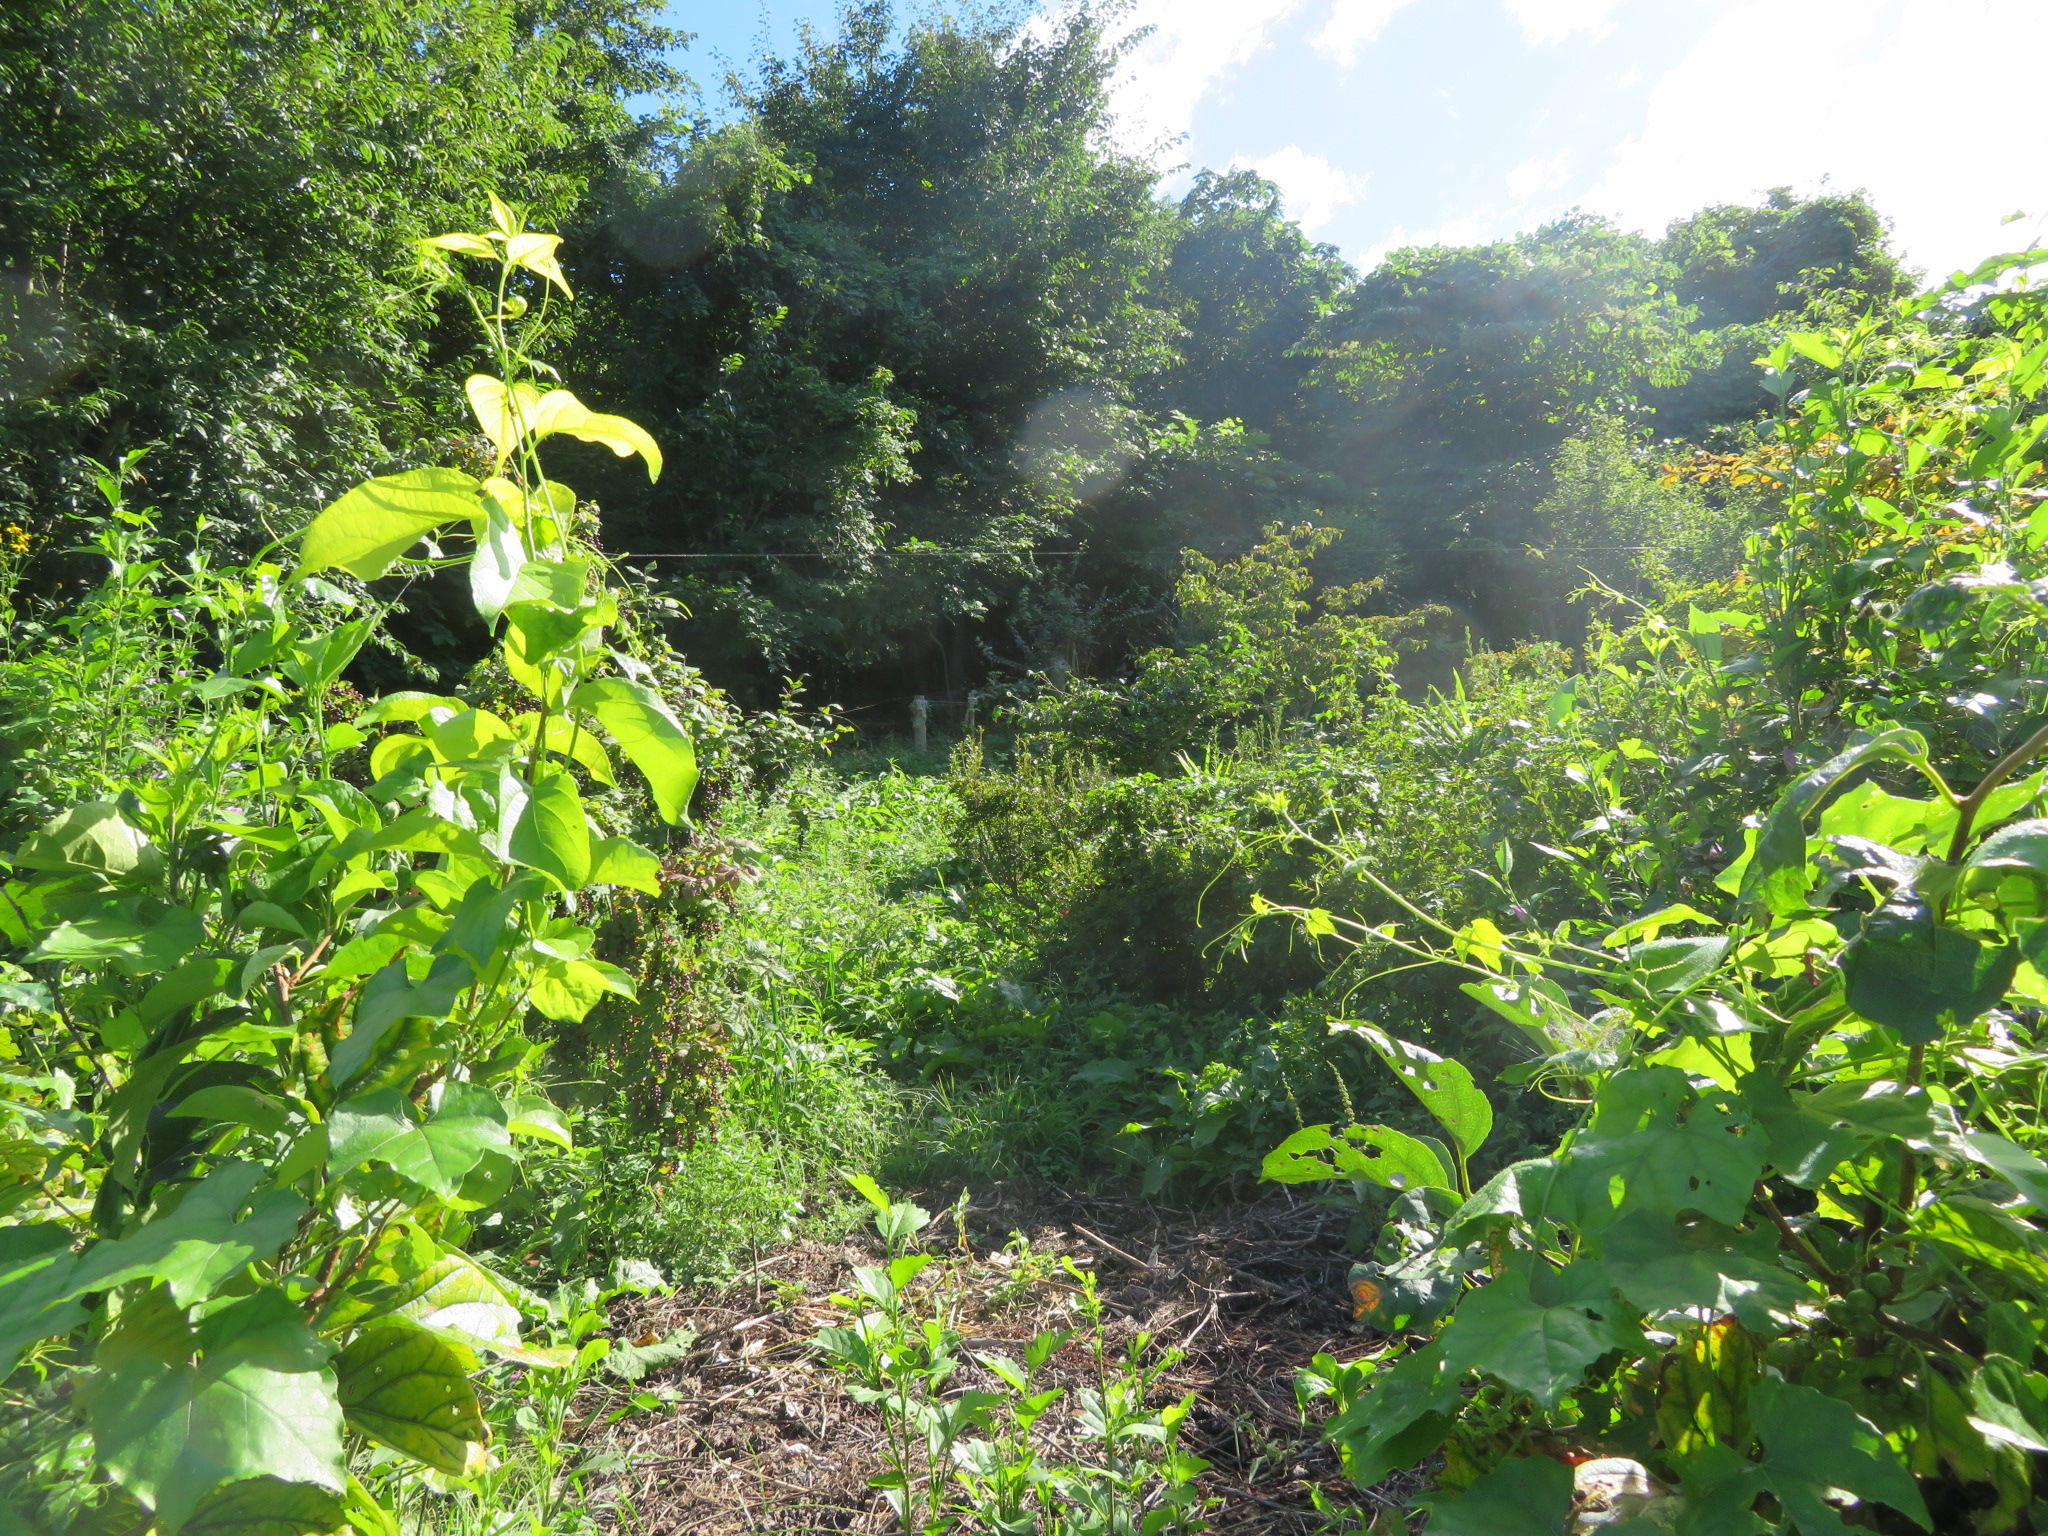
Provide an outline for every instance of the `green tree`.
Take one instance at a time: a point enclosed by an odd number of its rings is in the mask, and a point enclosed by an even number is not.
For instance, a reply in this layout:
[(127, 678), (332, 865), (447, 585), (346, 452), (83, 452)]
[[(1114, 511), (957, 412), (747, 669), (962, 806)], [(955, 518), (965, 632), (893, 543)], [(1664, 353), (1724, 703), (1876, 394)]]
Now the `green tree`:
[(150, 497), (174, 527), (209, 522), (217, 533), (282, 528), (366, 473), (440, 455), (435, 435), (462, 429), (428, 379), (432, 362), (460, 345), (453, 332), (437, 338), (428, 290), (394, 291), (389, 279), (411, 267), (410, 240), (458, 220), (483, 186), (499, 186), (547, 222), (577, 206), (590, 180), (629, 153), (635, 132), (622, 95), (677, 84), (661, 56), (676, 36), (652, 22), (656, 0), (395, 0), (368, 8), (322, 0), (171, 0), (151, 6), (23, 0), (0, 17), (0, 516), (40, 531), (95, 501), (89, 458), (111, 462), (144, 444)]
[(720, 678), (766, 686), (778, 670), (809, 668), (843, 689), (874, 667), (901, 669), (917, 687), (958, 691), (971, 680), (973, 627), (1031, 577), (1033, 548), (1068, 536), (1073, 511), (1119, 483), (1152, 434), (1136, 407), (1145, 382), (1173, 365), (1179, 319), (1153, 289), (1177, 229), (1144, 164), (1102, 147), (1114, 48), (1095, 19), (1078, 15), (1049, 37), (978, 21), (931, 20), (897, 35), (887, 5), (850, 8), (837, 43), (808, 41), (796, 59), (769, 62), (734, 126), (680, 134), (658, 176), (611, 219), (609, 248), (578, 268), (582, 290), (605, 295), (603, 324), (585, 330), (586, 372), (606, 378), (661, 438), (678, 471), (656, 492), (614, 476), (602, 493), (614, 545), (698, 556), (674, 569), (674, 589), (697, 614), (685, 643)]

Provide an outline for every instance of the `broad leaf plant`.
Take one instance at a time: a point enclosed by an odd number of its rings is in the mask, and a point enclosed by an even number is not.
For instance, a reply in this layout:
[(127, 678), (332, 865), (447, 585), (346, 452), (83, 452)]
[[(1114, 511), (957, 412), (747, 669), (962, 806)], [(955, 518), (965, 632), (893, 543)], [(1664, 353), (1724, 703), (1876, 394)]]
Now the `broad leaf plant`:
[[(1861, 1530), (2001, 1533), (2044, 1528), (2035, 1457), (2048, 1456), (2048, 1378), (2037, 1367), (2048, 1306), (2048, 1162), (2042, 1161), (2043, 1010), (2048, 1008), (2048, 738), (2038, 673), (2048, 602), (2040, 397), (2048, 390), (2048, 317), (2039, 290), (2010, 280), (2033, 256), (2003, 261), (1912, 307), (1918, 333), (1867, 323), (1835, 337), (1793, 336), (1768, 360), (1790, 410), (1750, 467), (1785, 491), (1785, 514), (1752, 547), (1754, 613), (1692, 616), (1701, 756), (1778, 732), (1804, 764), (1757, 815), (1710, 897), (1652, 899), (1638, 912), (1509, 933), (1485, 918), (1452, 928), (1366, 875), (1401, 912), (1398, 923), (1367, 924), (1309, 904), (1276, 907), (1313, 936), (1463, 969), (1465, 993), (1527, 1045), (1529, 1059), (1507, 1074), (1580, 1109), (1554, 1150), (1472, 1178), (1493, 1114), (1465, 1068), (1359, 1022), (1341, 1021), (1409, 1087), (1442, 1136), (1363, 1125), (1306, 1127), (1267, 1158), (1269, 1178), (1344, 1181), (1394, 1192), (1379, 1250), (1353, 1273), (1360, 1317), (1396, 1342), (1362, 1363), (1318, 1357), (1303, 1390), (1335, 1401), (1325, 1430), (1361, 1486), (1439, 1456), (1427, 1530), (1500, 1536), (1563, 1532), (1574, 1518), (1575, 1465), (1613, 1456), (1639, 1463), (1647, 1479), (1608, 1523), (1701, 1536)], [(2000, 309), (1996, 331), (1941, 325), (1940, 305), (1969, 301)], [(1749, 645), (1735, 644), (1704, 616), (1755, 628)], [(1818, 382), (1792, 393), (1797, 358), (1820, 366)]]
[[(534, 1147), (569, 1145), (567, 1121), (536, 1088), (531, 1019), (575, 1020), (631, 979), (593, 956), (588, 904), (603, 887), (658, 889), (657, 855), (594, 824), (580, 784), (613, 785), (621, 757), (637, 770), (663, 819), (682, 821), (697, 777), (690, 737), (606, 633), (619, 617), (603, 563), (579, 536), (576, 496), (543, 469), (547, 439), (568, 434), (661, 469), (661, 452), (643, 430), (543, 384), (524, 343), (568, 291), (552, 235), (531, 232), (494, 196), (491, 228), (424, 242), (430, 271), (470, 303), (495, 368), (466, 387), (494, 460), (488, 477), (432, 467), (367, 481), (304, 528), (293, 569), (260, 561), (207, 589), (220, 656), (202, 732), (177, 734), (148, 771), (62, 812), (9, 855), (0, 926), (13, 963), (3, 991), (16, 1052), (0, 1082), (0, 1377), (12, 1380), (0, 1527), (162, 1532), (396, 1533), (397, 1525), (350, 1469), (367, 1453), (442, 1479), (478, 1474), (492, 1454), (472, 1377), (486, 1356), (556, 1370), (568, 1360), (521, 1340), (521, 1290), (464, 1251)], [(427, 562), (466, 561), (475, 604), (530, 707), (507, 717), (434, 693), (396, 692), (330, 724), (329, 701), (376, 620), (333, 623), (336, 569), (370, 582), (422, 551)], [(335, 754), (368, 760), (353, 782), (332, 775)], [(491, 263), (495, 279), (472, 286), (453, 263)], [(467, 557), (440, 553), (449, 530), (474, 538)]]

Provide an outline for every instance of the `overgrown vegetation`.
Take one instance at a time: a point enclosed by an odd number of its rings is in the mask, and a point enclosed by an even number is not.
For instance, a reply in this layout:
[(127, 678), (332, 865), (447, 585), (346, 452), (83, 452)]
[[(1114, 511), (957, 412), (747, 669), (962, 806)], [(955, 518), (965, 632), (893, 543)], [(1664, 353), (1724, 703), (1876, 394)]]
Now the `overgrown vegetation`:
[[(878, 1422), (877, 1514), (904, 1530), (1158, 1536), (1216, 1515), (1162, 1340), (1121, 1337), (1091, 1273), (1012, 1246), (1008, 1274), (1072, 1312), (1010, 1359), (962, 1322), (976, 1192), (1088, 1187), (1215, 1209), (1276, 1181), (1345, 1213), (1360, 1347), (1299, 1361), (1302, 1408), (1360, 1489), (1430, 1487), (1409, 1512), (1311, 1490), (1328, 1530), (1473, 1532), (2048, 1531), (2048, 1235), (2040, 1084), (2048, 951), (2044, 253), (2009, 257), (1915, 297), (1858, 197), (1708, 209), (1652, 242), (1580, 218), (1484, 249), (1403, 251), (1364, 276), (1303, 239), (1256, 176), (1203, 174), (1178, 204), (1099, 133), (1116, 42), (1087, 11), (1043, 31), (854, 10), (842, 40), (766, 68), (724, 120), (631, 121), (623, 94), (673, 81), (643, 8), (382, 7), (375, 19), (202, 4), (83, 30), (32, 7), (5, 22), (9, 300), (0, 419), (0, 742), (0, 1530), (47, 1536), (628, 1529), (594, 1425), (670, 1412), (688, 1336), (617, 1329), (634, 1296), (769, 1273), (779, 1244), (876, 1221), (884, 1262), (851, 1270), (832, 1325), (805, 1324), (820, 1383)], [(493, 182), (520, 192), (475, 233), (422, 226)], [(950, 1252), (923, 1210), (888, 1187), (954, 1202)], [(913, 692), (940, 739), (894, 739)], [(231, 248), (215, 222), (246, 206), (266, 220)]]

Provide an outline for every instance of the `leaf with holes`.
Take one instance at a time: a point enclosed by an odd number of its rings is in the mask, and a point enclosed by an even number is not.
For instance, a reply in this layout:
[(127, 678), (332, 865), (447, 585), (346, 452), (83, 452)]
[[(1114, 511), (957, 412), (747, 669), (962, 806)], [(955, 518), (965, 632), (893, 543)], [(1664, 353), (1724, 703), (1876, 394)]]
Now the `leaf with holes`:
[(1336, 1179), (1359, 1180), (1398, 1190), (1428, 1186), (1455, 1189), (1456, 1175), (1433, 1148), (1423, 1141), (1387, 1127), (1352, 1125), (1341, 1133), (1328, 1124), (1298, 1130), (1262, 1160), (1262, 1177), (1286, 1184)]
[(1692, 1209), (1732, 1227), (1743, 1222), (1753, 1184), (1764, 1168), (1760, 1137), (1736, 1135), (1734, 1117), (1720, 1104), (1703, 1099), (1687, 1104), (1692, 1095), (1686, 1075), (1668, 1066), (1620, 1072), (1602, 1088), (1590, 1132), (1561, 1157), (1556, 1190), (1567, 1198), (1579, 1224), (1593, 1232), (1610, 1225), (1624, 1204), (1670, 1217)]
[(1441, 1057), (1365, 1023), (1341, 1022), (1330, 1025), (1332, 1033), (1352, 1035), (1369, 1046), (1451, 1135), (1466, 1157), (1476, 1154), (1484, 1144), (1493, 1126), (1493, 1112), (1489, 1100), (1475, 1085), (1470, 1072), (1461, 1063)]
[(1583, 1259), (1559, 1271), (1539, 1262), (1531, 1269), (1515, 1268), (1465, 1297), (1442, 1336), (1446, 1360), (1453, 1370), (1485, 1370), (1551, 1408), (1583, 1378), (1586, 1368), (1610, 1350), (1638, 1345), (1642, 1338), (1604, 1265)]

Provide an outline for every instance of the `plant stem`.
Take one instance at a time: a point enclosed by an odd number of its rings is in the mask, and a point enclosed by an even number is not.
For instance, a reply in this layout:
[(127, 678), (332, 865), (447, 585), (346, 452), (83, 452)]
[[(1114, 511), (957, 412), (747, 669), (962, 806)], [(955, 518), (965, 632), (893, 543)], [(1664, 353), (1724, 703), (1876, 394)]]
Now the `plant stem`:
[(2044, 725), (1991, 769), (1958, 807), (1958, 823), (1947, 854), (1947, 862), (1954, 863), (1960, 859), (1977, 815), (1992, 792), (2018, 769), (2048, 746), (2048, 725)]
[[(1900, 1179), (1898, 1204), (1902, 1221), (1910, 1218), (1916, 1193), (1918, 1171), (1916, 1153), (1902, 1142), (1900, 1158)], [(1907, 1079), (1909, 1087), (1920, 1086), (1924, 1068), (1925, 1042), (1912, 1045), (1909, 1055)]]

